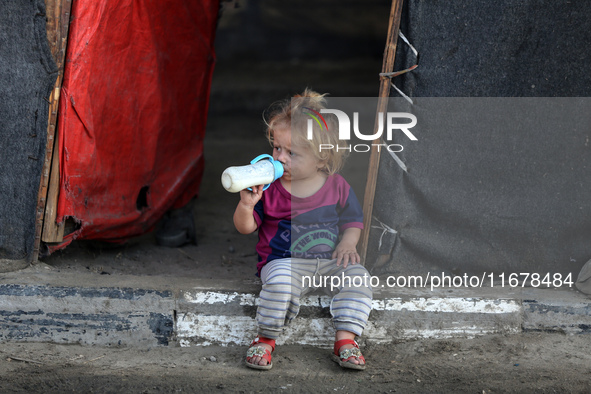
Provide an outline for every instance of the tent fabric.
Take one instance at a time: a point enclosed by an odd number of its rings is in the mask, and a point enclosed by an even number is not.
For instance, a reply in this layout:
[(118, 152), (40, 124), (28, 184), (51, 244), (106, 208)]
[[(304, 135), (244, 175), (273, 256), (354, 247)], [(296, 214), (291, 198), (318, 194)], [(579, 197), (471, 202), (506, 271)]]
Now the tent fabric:
[(17, 262), (29, 263), (32, 258), (35, 240), (35, 228), (37, 199), (44, 160), (47, 134), (49, 105), (47, 101), (57, 77), (57, 68), (52, 57), (46, 35), (45, 5), (43, 0), (6, 0), (0, 4), (0, 97), (0, 187), (0, 272), (18, 267)]
[(80, 225), (79, 229), (65, 238), (61, 248), (75, 238), (121, 241), (149, 230), (168, 209), (181, 207), (198, 193), (203, 170), (203, 143), (211, 80), (215, 58), (213, 45), (219, 7), (217, 0), (183, 2), (168, 0), (124, 0), (115, 2), (101, 1), (73, 2), (65, 70), (59, 109), (60, 190), (58, 208), (58, 222), (71, 217)]
[[(419, 98), (524, 97), (562, 97), (589, 97), (591, 92), (590, 54), (587, 48), (591, 38), (591, 3), (520, 0), (453, 2), (410, 0), (404, 2), (401, 30), (420, 54), (418, 69), (394, 79), (394, 84), (416, 101), (408, 111), (416, 113), (419, 124), (438, 132), (417, 132), (418, 142), (399, 141), (406, 147), (398, 156), (409, 169), (405, 173), (389, 154), (381, 154), (373, 212), (376, 219), (396, 230), (395, 235), (374, 227), (370, 233), (367, 263), (374, 273), (426, 274), (430, 272), (465, 273), (572, 273), (572, 281), (591, 254), (591, 153), (588, 105), (582, 107), (583, 125), (524, 130), (517, 127), (496, 128), (493, 132), (486, 128), (439, 127), (435, 122), (439, 115), (428, 112)], [(403, 41), (399, 39), (395, 70), (415, 65), (416, 57)], [(521, 113), (524, 120), (534, 120), (535, 112), (524, 107)], [(465, 117), (477, 117), (478, 113), (466, 106)], [(393, 89), (390, 96), (401, 97)], [(582, 118), (574, 112), (571, 119)], [(483, 118), (489, 109), (481, 109)], [(381, 226), (374, 220), (373, 227)]]

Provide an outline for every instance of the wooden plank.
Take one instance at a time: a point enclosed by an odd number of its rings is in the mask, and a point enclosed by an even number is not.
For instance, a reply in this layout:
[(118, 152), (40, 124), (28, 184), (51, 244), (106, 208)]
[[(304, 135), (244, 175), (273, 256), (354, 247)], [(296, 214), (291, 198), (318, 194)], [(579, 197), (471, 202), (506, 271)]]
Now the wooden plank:
[[(57, 147), (56, 130), (59, 99), (63, 74), (72, 0), (46, 0), (46, 10), (47, 22), (46, 26), (47, 36), (52, 55), (58, 68), (58, 76), (52, 93), (49, 98), (49, 108), (46, 151), (38, 195), (38, 201), (36, 215), (36, 232), (35, 243), (32, 258), (33, 263), (38, 257), (44, 220), (55, 227), (52, 231), (54, 242), (59, 242), (60, 231), (63, 238), (63, 225), (61, 231), (55, 220), (55, 216), (57, 204), (57, 192), (59, 188), (59, 160), (57, 153)], [(52, 211), (53, 220), (45, 215), (46, 211)], [(49, 195), (50, 188), (55, 190)], [(53, 180), (50, 185), (50, 176)], [(50, 205), (50, 210), (45, 208)]]
[(60, 178), (59, 167), (58, 140), (59, 140), (57, 133), (55, 133), (53, 154), (49, 179), (49, 185), (47, 193), (47, 199), (43, 223), (42, 241), (48, 243), (63, 242), (64, 230), (64, 222), (57, 223), (57, 205), (59, 193), (59, 182)]
[[(374, 145), (370, 154), (363, 208), (364, 216), (364, 229), (361, 236), (359, 251), (362, 261), (365, 262), (370, 230), (372, 219), (375, 194), (380, 157), (380, 153)], [(403, 3), (403, 0), (392, 0), (387, 40), (383, 58), (382, 72), (387, 73), (393, 71)], [(379, 96), (379, 100), (374, 128), (374, 133), (377, 133), (378, 127), (378, 114), (387, 112), (389, 93), (390, 95), (390, 78), (382, 77), (380, 81)], [(380, 140), (376, 139), (372, 143), (380, 145)]]

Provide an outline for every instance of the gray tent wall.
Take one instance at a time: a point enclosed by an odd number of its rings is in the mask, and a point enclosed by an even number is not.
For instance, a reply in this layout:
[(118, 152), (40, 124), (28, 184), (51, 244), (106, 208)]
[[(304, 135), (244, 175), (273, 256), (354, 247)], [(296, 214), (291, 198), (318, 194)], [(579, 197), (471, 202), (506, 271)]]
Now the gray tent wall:
[[(445, 129), (436, 135), (419, 135), (416, 144), (405, 144), (405, 150), (398, 155), (409, 170), (405, 173), (389, 154), (381, 153), (373, 217), (396, 230), (397, 234), (374, 228), (370, 232), (366, 265), (376, 274), (391, 273), (420, 274), (443, 272), (459, 274), (489, 272), (572, 273), (573, 282), (584, 263), (591, 258), (591, 125), (587, 116), (586, 127), (552, 129), (542, 135), (532, 132), (521, 134), (515, 128), (497, 129), (492, 135), (486, 130)], [(448, 2), (427, 0), (405, 0), (400, 30), (419, 52), (420, 60), (417, 70), (394, 79), (395, 85), (411, 97), (589, 97), (591, 92), (591, 2), (580, 1), (508, 0), (491, 2), (482, 0)], [(415, 64), (415, 55), (399, 39), (395, 70), (399, 70)], [(414, 108), (423, 119), (429, 119), (429, 114), (421, 114), (422, 108)], [(372, 226), (381, 226), (374, 218)], [(400, 96), (392, 89), (391, 96)]]
[(32, 258), (35, 240), (36, 205), (45, 153), (49, 105), (47, 99), (58, 75), (58, 71), (50, 52), (46, 30), (45, 4), (43, 0), (4, 0), (0, 6), (0, 95), (1, 99), (0, 104), (0, 272), (12, 270), (27, 264)]

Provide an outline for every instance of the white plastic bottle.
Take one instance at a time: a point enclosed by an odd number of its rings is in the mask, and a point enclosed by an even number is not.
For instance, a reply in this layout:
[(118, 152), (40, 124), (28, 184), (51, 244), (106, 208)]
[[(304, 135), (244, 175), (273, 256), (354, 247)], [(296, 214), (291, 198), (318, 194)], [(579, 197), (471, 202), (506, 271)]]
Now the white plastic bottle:
[(250, 165), (229, 167), (222, 173), (221, 180), (223, 187), (230, 192), (235, 193), (250, 187), (258, 185), (265, 185), (264, 190), (268, 188), (270, 184), (281, 177), (284, 171), (282, 163), (273, 159), (271, 155), (260, 155), (252, 161)]

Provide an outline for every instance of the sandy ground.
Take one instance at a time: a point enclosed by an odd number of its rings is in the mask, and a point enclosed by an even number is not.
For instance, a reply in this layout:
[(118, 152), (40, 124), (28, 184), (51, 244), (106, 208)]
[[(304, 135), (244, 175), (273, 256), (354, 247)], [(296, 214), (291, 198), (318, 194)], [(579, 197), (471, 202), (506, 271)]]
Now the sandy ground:
[(286, 346), (276, 349), (273, 369), (269, 371), (257, 371), (246, 368), (243, 364), (244, 347), (162, 348), (147, 350), (138, 349), (104, 348), (40, 344), (4, 344), (0, 351), (0, 392), (35, 392), (54, 393), (73, 392), (124, 393), (225, 392), (236, 393), (289, 392), (298, 393), (318, 392), (325, 393), (416, 393), (591, 393), (591, 359), (588, 336), (570, 336), (548, 333), (530, 333), (511, 336), (489, 336), (472, 339), (423, 340), (380, 346), (365, 347), (364, 351), (368, 361), (368, 369), (362, 372), (343, 370), (329, 359), (329, 350), (306, 347)]

